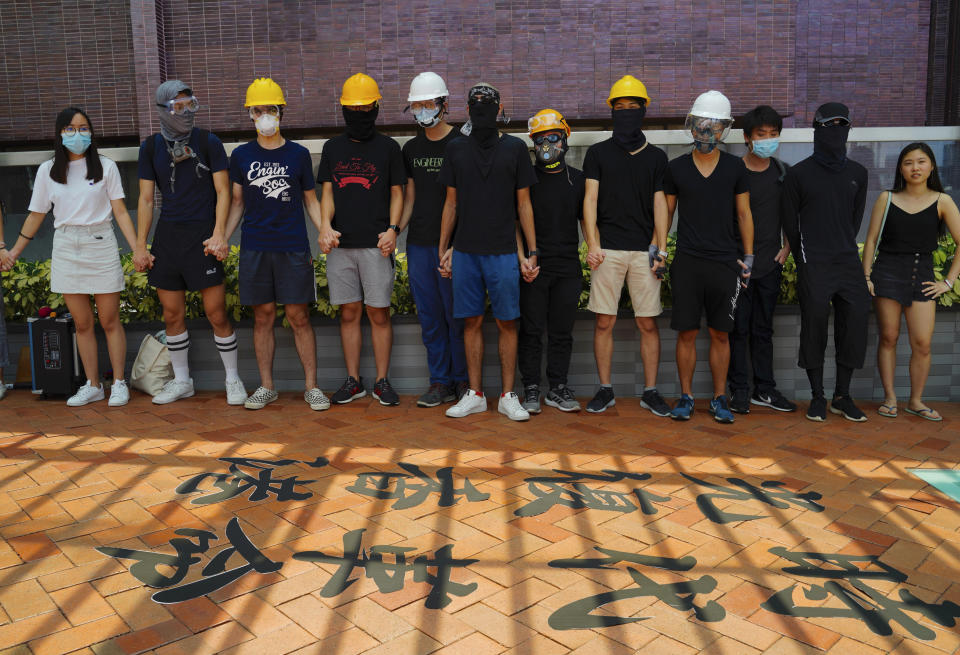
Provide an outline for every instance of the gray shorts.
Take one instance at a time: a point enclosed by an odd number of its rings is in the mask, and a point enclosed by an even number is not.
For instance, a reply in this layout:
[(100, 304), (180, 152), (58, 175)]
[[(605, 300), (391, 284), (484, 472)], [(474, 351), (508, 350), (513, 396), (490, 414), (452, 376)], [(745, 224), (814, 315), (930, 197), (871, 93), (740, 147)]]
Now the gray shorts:
[(361, 301), (368, 306), (378, 308), (390, 307), (395, 274), (394, 256), (384, 257), (378, 248), (333, 248), (327, 256), (326, 270), (331, 304), (340, 305)]

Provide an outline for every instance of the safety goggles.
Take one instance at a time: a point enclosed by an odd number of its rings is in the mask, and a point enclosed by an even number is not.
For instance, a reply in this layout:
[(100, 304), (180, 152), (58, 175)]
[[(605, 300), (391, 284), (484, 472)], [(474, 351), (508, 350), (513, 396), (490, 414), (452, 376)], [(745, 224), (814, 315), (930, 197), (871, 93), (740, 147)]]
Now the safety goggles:
[(685, 128), (690, 131), (693, 136), (702, 138), (696, 140), (711, 139), (721, 140), (726, 136), (732, 122), (731, 120), (710, 118), (692, 115), (688, 115), (685, 124)]
[(559, 115), (555, 113), (543, 113), (534, 116), (528, 119), (528, 133), (541, 132), (549, 130), (559, 130), (569, 134), (569, 128), (563, 118)]
[(561, 141), (563, 137), (559, 134), (553, 133), (548, 134), (539, 134), (532, 137), (532, 140), (535, 145), (542, 145), (545, 141), (551, 143), (556, 143)]
[(252, 119), (256, 119), (265, 114), (268, 114), (272, 116), (279, 116), (280, 112), (279, 106), (275, 105), (267, 105), (265, 106), (252, 106), (249, 110), (249, 114)]
[(424, 110), (430, 111), (434, 111), (442, 106), (442, 98), (428, 100), (416, 101), (411, 102), (404, 110), (405, 112), (409, 110), (414, 113)]
[(850, 121), (847, 117), (841, 116), (833, 116), (835, 117), (823, 118), (815, 117), (815, 125), (822, 127), (834, 127), (836, 126), (847, 127), (851, 125)]
[(87, 127), (74, 128), (73, 126), (68, 126), (62, 129), (61, 134), (65, 136), (73, 136), (77, 134), (84, 136), (89, 136), (92, 134), (91, 130)]
[(175, 98), (164, 103), (157, 103), (157, 106), (166, 110), (171, 114), (182, 115), (186, 113), (195, 113), (199, 110), (200, 106), (199, 100), (194, 96), (183, 98)]

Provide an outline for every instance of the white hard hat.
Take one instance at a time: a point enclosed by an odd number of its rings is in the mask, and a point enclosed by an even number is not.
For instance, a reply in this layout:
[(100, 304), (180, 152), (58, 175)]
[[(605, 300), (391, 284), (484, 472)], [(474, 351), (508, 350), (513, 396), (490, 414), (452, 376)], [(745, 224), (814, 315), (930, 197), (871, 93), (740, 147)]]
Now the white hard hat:
[(444, 97), (448, 97), (449, 93), (443, 79), (437, 74), (433, 72), (424, 72), (419, 74), (412, 80), (408, 97), (408, 102), (423, 101)]
[(691, 115), (704, 118), (709, 118), (721, 120), (732, 120), (731, 104), (727, 97), (720, 92), (715, 90), (710, 90), (697, 97), (689, 113)]

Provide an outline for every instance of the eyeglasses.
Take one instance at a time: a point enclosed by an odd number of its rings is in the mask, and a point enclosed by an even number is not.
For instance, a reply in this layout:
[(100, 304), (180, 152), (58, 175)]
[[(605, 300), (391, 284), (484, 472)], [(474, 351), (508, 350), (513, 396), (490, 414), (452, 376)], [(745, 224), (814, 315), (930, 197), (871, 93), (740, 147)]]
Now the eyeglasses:
[(268, 114), (272, 116), (279, 116), (280, 110), (279, 106), (275, 105), (268, 106), (256, 106), (250, 107), (249, 112), (250, 117), (254, 119), (258, 118), (264, 114)]
[(92, 132), (89, 127), (82, 127), (76, 128), (72, 126), (68, 126), (62, 129), (61, 134), (65, 136), (74, 136), (75, 134), (79, 134), (82, 136), (91, 136)]
[(562, 136), (553, 132), (552, 134), (540, 134), (533, 137), (532, 139), (535, 145), (542, 145), (546, 141), (550, 143), (556, 143), (562, 141)]
[(815, 118), (815, 122), (817, 126), (827, 127), (842, 126), (850, 126), (851, 122), (848, 118), (841, 116), (834, 117), (819, 119), (821, 118)]
[(158, 107), (165, 109), (171, 114), (182, 115), (189, 112), (196, 113), (200, 107), (199, 100), (194, 96), (182, 98), (175, 98), (164, 103), (157, 103)]

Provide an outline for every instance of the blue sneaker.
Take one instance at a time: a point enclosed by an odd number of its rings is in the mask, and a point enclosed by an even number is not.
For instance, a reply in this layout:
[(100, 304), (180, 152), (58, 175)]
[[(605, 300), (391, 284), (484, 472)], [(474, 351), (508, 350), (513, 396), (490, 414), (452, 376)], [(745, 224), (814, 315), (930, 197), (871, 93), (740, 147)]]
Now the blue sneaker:
[(716, 421), (720, 423), (734, 423), (734, 416), (728, 405), (727, 399), (725, 395), (720, 395), (711, 400), (709, 408), (709, 411)]
[(671, 418), (678, 420), (689, 420), (694, 412), (694, 400), (692, 396), (686, 394), (682, 394), (675, 407), (670, 412)]

